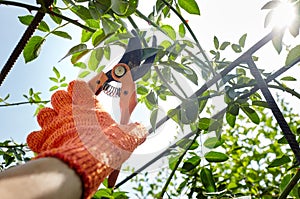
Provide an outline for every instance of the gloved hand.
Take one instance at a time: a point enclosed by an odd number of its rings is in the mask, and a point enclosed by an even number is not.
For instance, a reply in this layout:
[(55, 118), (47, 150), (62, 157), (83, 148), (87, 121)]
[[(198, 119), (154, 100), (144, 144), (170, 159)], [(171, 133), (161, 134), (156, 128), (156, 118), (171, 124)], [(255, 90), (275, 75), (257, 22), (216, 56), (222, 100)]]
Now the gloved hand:
[(67, 91), (58, 91), (54, 93), (51, 99), (52, 108), (43, 108), (39, 113), (37, 117), (38, 122), (42, 129), (31, 133), (27, 138), (27, 142), (30, 149), (38, 154), (35, 158), (50, 157), (56, 157), (68, 164), (70, 168), (74, 169), (81, 178), (84, 187), (83, 194), (83, 198), (90, 198), (95, 192), (103, 180), (115, 169), (120, 168), (123, 162), (127, 160), (136, 147), (145, 141), (147, 135), (147, 131), (142, 125), (137, 123), (126, 125), (120, 125), (116, 123), (106, 111), (102, 108), (93, 92), (85, 82), (76, 80), (70, 83)]

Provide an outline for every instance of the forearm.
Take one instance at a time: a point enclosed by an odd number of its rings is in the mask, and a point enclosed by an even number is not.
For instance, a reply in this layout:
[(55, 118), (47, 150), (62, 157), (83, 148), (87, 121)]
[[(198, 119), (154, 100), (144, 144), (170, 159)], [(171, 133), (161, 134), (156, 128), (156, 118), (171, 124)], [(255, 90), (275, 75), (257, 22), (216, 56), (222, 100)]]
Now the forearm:
[(82, 194), (82, 184), (80, 179), (78, 175), (64, 163), (58, 159), (54, 158), (40, 158), (40, 159), (29, 161), (28, 163), (11, 168), (3, 172), (0, 172), (0, 192), (1, 198), (10, 199), (20, 198), (27, 199), (44, 198), (42, 199), (53, 198), (58, 198), (73, 199), (80, 198)]

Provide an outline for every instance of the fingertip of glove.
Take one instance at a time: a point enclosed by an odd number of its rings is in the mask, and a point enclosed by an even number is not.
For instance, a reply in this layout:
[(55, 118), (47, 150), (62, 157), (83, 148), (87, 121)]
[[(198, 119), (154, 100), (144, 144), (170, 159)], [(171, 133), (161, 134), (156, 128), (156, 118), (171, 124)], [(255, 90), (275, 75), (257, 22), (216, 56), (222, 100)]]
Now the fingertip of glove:
[(38, 124), (42, 127), (46, 124), (47, 124), (51, 123), (55, 116), (57, 116), (57, 112), (51, 108), (47, 107), (46, 107), (42, 109), (41, 109), (38, 114), (37, 117)]
[(28, 146), (33, 152), (38, 152), (36, 153), (40, 152), (41, 145), (43, 137), (43, 135), (39, 132), (41, 131), (34, 131), (30, 133), (27, 137), (26, 141)]
[[(95, 103), (94, 98), (95, 95), (94, 94), (88, 85), (85, 81), (77, 80), (75, 80), (69, 83), (68, 91), (69, 93), (72, 97), (73, 103), (79, 105), (88, 105), (90, 102), (93, 107)], [(93, 99), (91, 100), (89, 102), (89, 99)]]
[(54, 109), (55, 110), (59, 110), (68, 105), (71, 105), (72, 103), (72, 99), (68, 92), (62, 90), (58, 90), (60, 91), (56, 91), (52, 96), (51, 99), (51, 103)]

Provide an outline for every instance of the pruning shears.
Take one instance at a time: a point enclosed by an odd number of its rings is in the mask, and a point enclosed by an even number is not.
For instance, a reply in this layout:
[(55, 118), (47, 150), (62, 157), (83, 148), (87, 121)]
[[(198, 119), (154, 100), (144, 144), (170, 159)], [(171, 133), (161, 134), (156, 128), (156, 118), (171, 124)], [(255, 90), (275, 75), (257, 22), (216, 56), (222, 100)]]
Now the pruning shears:
[[(141, 42), (138, 35), (135, 31), (132, 31), (134, 37), (130, 38), (125, 52), (118, 64), (115, 65), (112, 69), (105, 73), (101, 72), (89, 81), (88, 83), (90, 87), (95, 93), (97, 95), (103, 92), (111, 96), (115, 96), (120, 97), (120, 107), (121, 115), (120, 124), (128, 124), (131, 114), (136, 106), (137, 100), (135, 85), (134, 81), (138, 80), (146, 74), (150, 69), (154, 61), (157, 51), (155, 51), (157, 41), (155, 36), (153, 36), (152, 45), (152, 50), (148, 54), (142, 47)], [(114, 187), (119, 173), (119, 168), (118, 170), (114, 170), (108, 179), (108, 187)], [(114, 81), (121, 83), (121, 88), (117, 88), (109, 84)], [(145, 60), (142, 64), (143, 58)]]

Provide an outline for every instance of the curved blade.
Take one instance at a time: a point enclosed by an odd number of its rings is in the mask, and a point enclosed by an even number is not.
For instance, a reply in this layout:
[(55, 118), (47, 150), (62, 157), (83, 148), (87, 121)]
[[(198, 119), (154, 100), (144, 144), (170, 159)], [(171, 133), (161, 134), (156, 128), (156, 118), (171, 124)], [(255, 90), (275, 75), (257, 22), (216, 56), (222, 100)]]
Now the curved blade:
[(140, 66), (136, 67), (132, 69), (131, 70), (133, 81), (135, 81), (140, 78), (144, 76), (150, 69), (155, 59), (158, 49), (154, 49), (157, 47), (157, 40), (155, 36), (153, 36), (152, 46), (151, 53), (152, 55), (146, 58), (145, 62)]
[(132, 69), (140, 65), (141, 64), (142, 54), (142, 46), (139, 38), (136, 32), (134, 31), (131, 32), (135, 35), (135, 36), (129, 39), (129, 41), (125, 52), (119, 63), (124, 63), (126, 64)]

